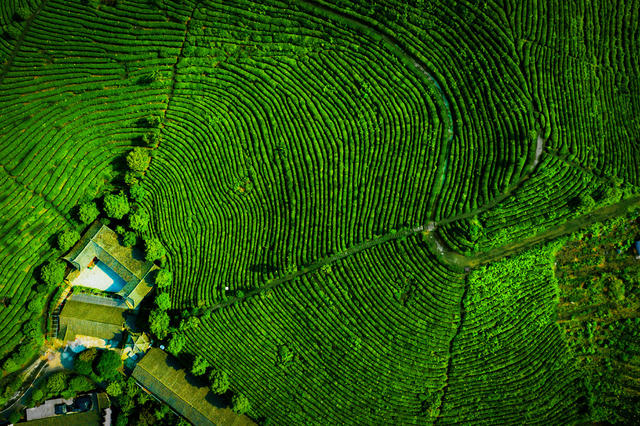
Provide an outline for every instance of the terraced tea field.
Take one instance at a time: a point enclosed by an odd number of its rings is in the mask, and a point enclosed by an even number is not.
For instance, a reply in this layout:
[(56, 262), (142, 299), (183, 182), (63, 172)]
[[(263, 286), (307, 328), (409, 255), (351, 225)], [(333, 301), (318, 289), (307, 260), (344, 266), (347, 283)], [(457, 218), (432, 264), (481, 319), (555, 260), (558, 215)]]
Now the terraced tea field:
[[(430, 1), (264, 0), (13, 0), (0, 3), (0, 303), (0, 360), (5, 360), (24, 340), (26, 323), (46, 317), (47, 301), (54, 292), (39, 281), (41, 263), (59, 256), (54, 235), (63, 229), (83, 230), (77, 205), (95, 200), (102, 210), (102, 195), (124, 191), (133, 207), (130, 214), (111, 218), (113, 226), (133, 226), (136, 212), (149, 212), (149, 226), (134, 228), (141, 239), (157, 238), (167, 252), (158, 262), (174, 274), (168, 290), (170, 324), (159, 337), (190, 368), (194, 361), (230, 378), (229, 394), (247, 397), (251, 418), (276, 424), (406, 424), (415, 423), (560, 424), (605, 420), (608, 401), (594, 397), (593, 379), (581, 367), (583, 358), (557, 320), (559, 285), (554, 264), (569, 234), (610, 212), (618, 216), (636, 215), (640, 183), (640, 1)], [(633, 423), (639, 412), (627, 408), (623, 417), (609, 420)], [(624, 405), (636, 405), (639, 388), (632, 386)]]

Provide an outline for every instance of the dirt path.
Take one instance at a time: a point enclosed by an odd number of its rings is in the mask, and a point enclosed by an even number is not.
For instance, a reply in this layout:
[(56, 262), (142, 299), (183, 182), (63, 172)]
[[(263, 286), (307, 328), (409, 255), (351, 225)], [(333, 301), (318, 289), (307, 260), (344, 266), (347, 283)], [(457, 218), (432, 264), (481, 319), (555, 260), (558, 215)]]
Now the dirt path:
[(536, 151), (535, 155), (535, 159), (533, 163), (533, 167), (535, 168), (539, 163), (540, 158), (543, 152), (544, 146), (544, 141), (541, 134), (538, 134), (537, 139)]
[(559, 226), (518, 241), (488, 251), (474, 256), (465, 256), (459, 253), (445, 249), (435, 233), (429, 233), (428, 241), (435, 251), (441, 255), (442, 259), (453, 265), (466, 268), (474, 268), (520, 252), (539, 244), (553, 240), (560, 237), (568, 235), (610, 218), (625, 214), (630, 207), (640, 207), (640, 196), (636, 196), (605, 207), (597, 209), (587, 214), (568, 221)]

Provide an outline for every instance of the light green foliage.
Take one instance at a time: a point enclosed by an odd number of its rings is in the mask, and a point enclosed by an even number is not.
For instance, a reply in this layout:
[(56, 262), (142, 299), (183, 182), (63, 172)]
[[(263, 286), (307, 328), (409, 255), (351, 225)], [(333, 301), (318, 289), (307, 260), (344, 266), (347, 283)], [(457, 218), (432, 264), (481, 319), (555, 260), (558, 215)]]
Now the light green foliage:
[(164, 257), (166, 253), (165, 249), (159, 239), (151, 237), (145, 240), (145, 256), (146, 260), (150, 261), (154, 261)]
[(181, 333), (177, 332), (172, 335), (170, 339), (167, 347), (167, 351), (175, 356), (177, 356), (182, 350), (186, 341), (185, 336)]
[(197, 355), (194, 360), (191, 371), (193, 375), (200, 376), (204, 374), (205, 374), (206, 370), (209, 366), (207, 360), (203, 357), (199, 355)]
[(148, 193), (140, 183), (136, 183), (138, 184), (131, 185), (129, 189), (129, 191), (131, 199), (137, 202), (143, 202), (146, 198), (148, 195)]
[(159, 309), (163, 311), (169, 310), (171, 307), (171, 301), (169, 293), (164, 292), (159, 294), (155, 297), (155, 302), (158, 308)]
[(88, 224), (94, 221), (99, 215), (99, 211), (95, 202), (87, 202), (81, 204), (78, 209), (78, 219), (84, 224)]
[(137, 207), (134, 212), (129, 214), (129, 223), (131, 228), (136, 231), (143, 231), (147, 228), (149, 220), (149, 214), (147, 210), (143, 207)]
[(150, 155), (148, 150), (140, 147), (137, 147), (128, 153), (126, 158), (127, 164), (130, 169), (135, 172), (142, 172), (146, 171), (149, 166), (151, 159)]
[(172, 282), (172, 273), (170, 270), (166, 269), (160, 269), (157, 273), (155, 280), (155, 284), (156, 284), (158, 288), (162, 289), (166, 288), (170, 286)]
[(67, 378), (65, 372), (57, 372), (48, 377), (46, 382), (46, 386), (49, 393), (53, 395), (57, 395), (61, 393), (67, 386)]
[(135, 233), (136, 232), (128, 231), (124, 233), (123, 240), (123, 245), (127, 247), (130, 247), (134, 246), (137, 242), (137, 237)]
[(150, 327), (150, 331), (160, 339), (163, 339), (167, 335), (170, 322), (170, 318), (167, 312), (159, 309), (155, 309), (150, 313), (149, 322)]
[(122, 395), (122, 387), (121, 383), (117, 381), (113, 381), (107, 386), (106, 391), (110, 396), (117, 397), (121, 395)]
[(249, 402), (248, 398), (241, 394), (235, 394), (232, 398), (232, 408), (234, 412), (241, 414), (247, 413), (251, 408), (250, 402)]
[(212, 371), (209, 377), (211, 384), (210, 386), (212, 391), (216, 394), (223, 394), (229, 389), (230, 385), (230, 381), (228, 373), (224, 370), (217, 369)]
[(105, 214), (111, 218), (118, 219), (122, 219), (130, 211), (130, 207), (129, 202), (126, 196), (122, 191), (118, 194), (109, 194), (105, 195), (104, 200), (104, 208)]
[(59, 233), (57, 237), (57, 242), (58, 248), (64, 252), (68, 251), (80, 238), (80, 234), (75, 230), (66, 230)]
[(57, 260), (52, 260), (54, 261), (49, 261), (44, 264), (41, 269), (40, 277), (45, 284), (49, 286), (59, 285), (63, 280), (66, 267), (65, 262)]

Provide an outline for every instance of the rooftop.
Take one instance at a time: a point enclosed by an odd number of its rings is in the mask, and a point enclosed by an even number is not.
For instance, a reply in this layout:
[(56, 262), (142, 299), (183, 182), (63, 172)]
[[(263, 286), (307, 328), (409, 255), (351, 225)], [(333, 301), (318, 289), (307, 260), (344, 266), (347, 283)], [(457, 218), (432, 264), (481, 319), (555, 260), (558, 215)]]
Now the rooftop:
[(202, 383), (194, 376), (184, 370), (177, 360), (158, 348), (151, 348), (148, 352), (136, 366), (132, 375), (140, 385), (148, 390), (159, 399), (165, 402), (181, 415), (194, 424), (201, 425), (241, 426), (255, 424), (249, 417), (236, 414), (213, 394), (206, 385)]
[(66, 341), (74, 340), (77, 335), (90, 336), (106, 340), (119, 340), (126, 321), (125, 314), (126, 310), (120, 307), (85, 302), (76, 300), (72, 296), (65, 304), (59, 316), (60, 326), (59, 337)]

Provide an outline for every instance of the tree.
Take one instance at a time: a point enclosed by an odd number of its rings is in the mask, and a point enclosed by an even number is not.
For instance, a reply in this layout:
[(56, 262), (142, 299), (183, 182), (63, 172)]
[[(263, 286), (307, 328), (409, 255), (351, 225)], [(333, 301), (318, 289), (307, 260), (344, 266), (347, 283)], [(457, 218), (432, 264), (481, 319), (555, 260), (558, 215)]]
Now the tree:
[(122, 388), (121, 383), (117, 381), (113, 381), (107, 386), (106, 391), (110, 396), (117, 397), (121, 395), (122, 395)]
[(162, 269), (157, 272), (155, 279), (155, 283), (157, 287), (161, 289), (166, 288), (170, 286), (172, 282), (172, 272), (166, 269)]
[(75, 394), (91, 390), (94, 386), (90, 379), (86, 377), (82, 376), (78, 376), (73, 378), (69, 382), (69, 389)]
[(193, 375), (199, 376), (204, 374), (209, 366), (209, 365), (206, 359), (199, 355), (195, 357), (191, 371)]
[(159, 239), (155, 238), (150, 238), (145, 241), (145, 249), (146, 253), (145, 258), (149, 261), (154, 261), (159, 259), (165, 256), (166, 252)]
[(34, 406), (44, 399), (45, 395), (43, 390), (39, 388), (36, 388), (31, 395), (31, 402)]
[(211, 372), (209, 377), (211, 382), (211, 389), (213, 393), (220, 394), (224, 394), (228, 390), (230, 385), (230, 381), (228, 373), (224, 370), (215, 370)]
[(50, 376), (47, 380), (47, 388), (50, 394), (54, 396), (59, 394), (66, 389), (67, 385), (66, 375), (65, 372), (57, 372)]
[(237, 413), (242, 414), (247, 413), (251, 408), (249, 400), (245, 396), (241, 394), (235, 394), (232, 398), (232, 410)]
[(8, 419), (11, 424), (15, 424), (19, 422), (22, 416), (19, 410), (18, 410), (11, 412), (11, 413), (8, 417)]
[(119, 194), (109, 194), (105, 195), (104, 200), (104, 205), (105, 213), (110, 217), (116, 219), (122, 219), (125, 215), (129, 213), (130, 209), (129, 201), (124, 193), (120, 192)]
[(147, 170), (149, 166), (151, 159), (150, 155), (148, 150), (141, 147), (137, 147), (128, 153), (126, 158), (127, 164), (130, 169), (135, 172), (143, 172)]
[(126, 247), (130, 247), (134, 246), (137, 242), (137, 237), (135, 233), (131, 231), (126, 231), (123, 237), (123, 245)]
[(80, 234), (76, 231), (71, 229), (60, 232), (57, 237), (57, 244), (59, 249), (65, 252), (69, 250), (80, 238)]
[(136, 231), (142, 231), (146, 229), (148, 225), (149, 219), (150, 219), (149, 214), (144, 207), (138, 207), (135, 211), (129, 215), (129, 223), (131, 228)]
[(169, 293), (164, 292), (156, 296), (155, 302), (159, 309), (163, 311), (169, 310), (171, 307), (171, 302), (170, 298)]
[(88, 224), (94, 221), (99, 215), (99, 211), (96, 205), (96, 203), (92, 202), (83, 203), (79, 206), (78, 213), (78, 219), (84, 224)]
[(183, 334), (179, 333), (174, 333), (169, 342), (167, 347), (167, 351), (175, 356), (177, 356), (182, 350), (184, 346), (186, 340)]
[(155, 309), (150, 314), (149, 319), (150, 327), (150, 331), (160, 339), (163, 339), (167, 334), (170, 322), (170, 318), (166, 311)]
[(105, 378), (110, 378), (116, 376), (118, 370), (122, 365), (122, 361), (120, 356), (117, 352), (110, 350), (105, 350), (100, 354), (96, 368), (96, 372), (100, 377)]
[(140, 183), (137, 183), (130, 186), (129, 191), (130, 197), (134, 200), (138, 202), (143, 202), (147, 195), (147, 192)]
[(66, 268), (65, 264), (57, 259), (53, 261), (49, 261), (42, 266), (41, 270), (40, 277), (45, 284), (49, 286), (53, 286), (58, 284), (63, 281)]
[(44, 307), (46, 300), (46, 294), (41, 294), (37, 293), (38, 296), (32, 299), (28, 302), (27, 309), (31, 312), (37, 313), (41, 313), (44, 309)]

